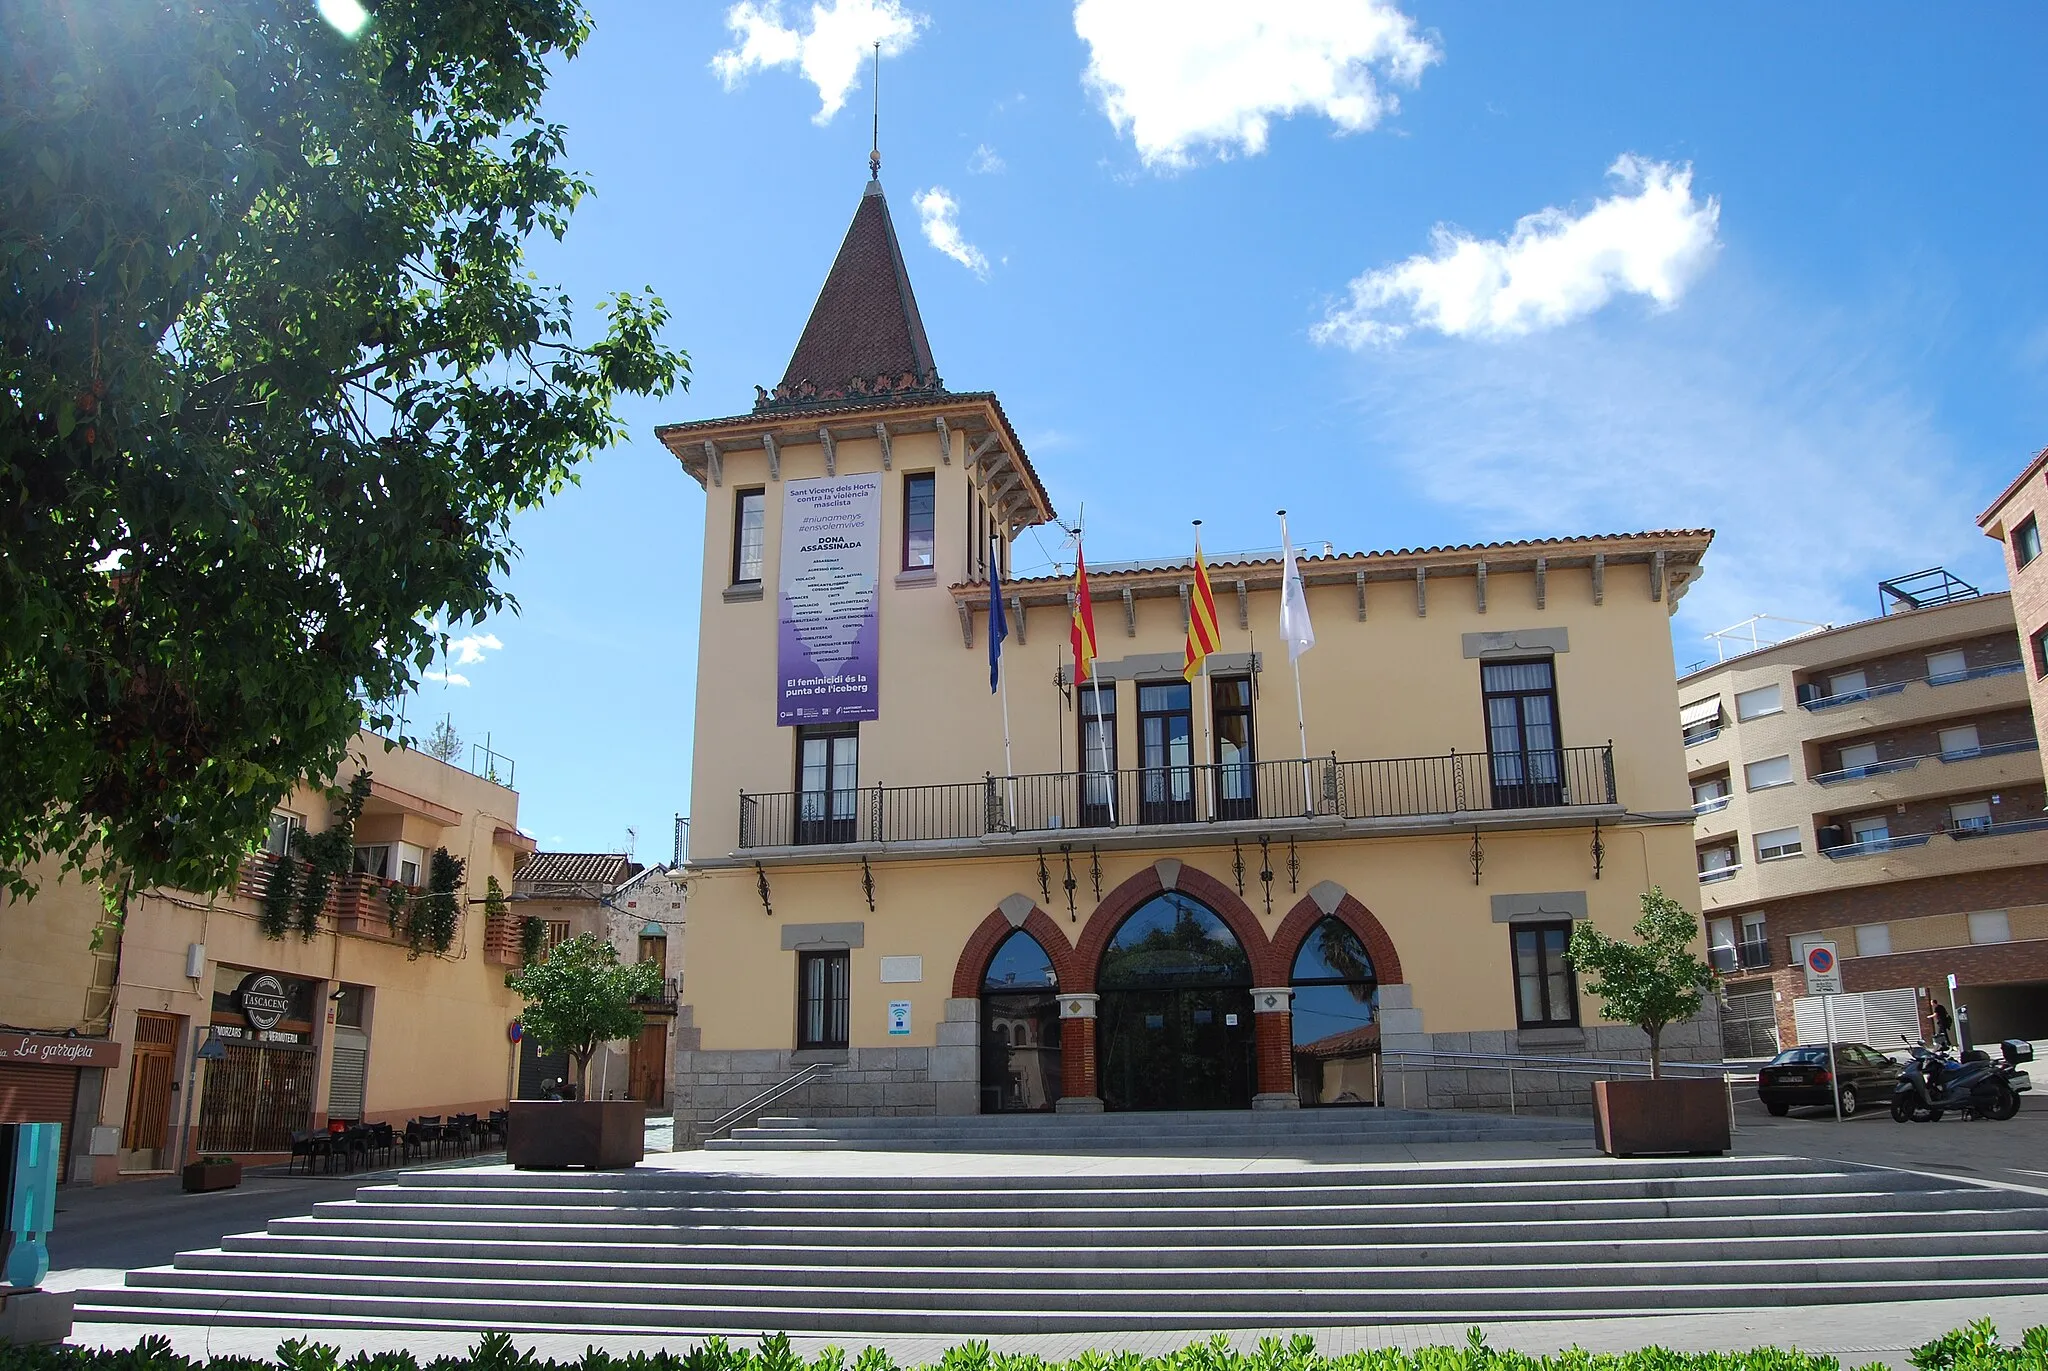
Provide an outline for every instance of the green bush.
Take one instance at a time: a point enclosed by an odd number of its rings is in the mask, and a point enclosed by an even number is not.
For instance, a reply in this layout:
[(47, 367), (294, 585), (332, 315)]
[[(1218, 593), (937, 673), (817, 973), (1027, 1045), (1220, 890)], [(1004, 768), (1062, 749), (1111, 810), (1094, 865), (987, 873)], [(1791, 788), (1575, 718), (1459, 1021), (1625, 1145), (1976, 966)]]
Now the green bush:
[[(1730, 1353), (1682, 1353), (1656, 1347), (1620, 1354), (1593, 1354), (1575, 1348), (1542, 1357), (1492, 1349), (1474, 1328), (1463, 1347), (1370, 1350), (1335, 1356), (1321, 1354), (1306, 1334), (1285, 1343), (1268, 1337), (1250, 1351), (1237, 1351), (1221, 1335), (1162, 1357), (1090, 1351), (1066, 1362), (992, 1351), (985, 1341), (953, 1347), (935, 1364), (940, 1371), (1842, 1371), (1833, 1356), (1772, 1348)], [(767, 1337), (753, 1351), (713, 1336), (691, 1351), (614, 1355), (593, 1349), (573, 1363), (545, 1360), (517, 1347), (509, 1335), (492, 1331), (464, 1356), (437, 1358), (423, 1367), (410, 1352), (360, 1353), (344, 1360), (334, 1347), (292, 1339), (280, 1345), (275, 1362), (223, 1355), (203, 1362), (176, 1356), (165, 1338), (151, 1335), (127, 1350), (0, 1346), (0, 1371), (570, 1371), (892, 1371), (904, 1370), (879, 1348), (869, 1347), (853, 1359), (834, 1346), (808, 1360), (796, 1353), (786, 1335)], [(1989, 1321), (1980, 1321), (1913, 1350), (1909, 1360), (1920, 1371), (2048, 1371), (2048, 1328), (2031, 1328), (2016, 1347), (2003, 1346)]]

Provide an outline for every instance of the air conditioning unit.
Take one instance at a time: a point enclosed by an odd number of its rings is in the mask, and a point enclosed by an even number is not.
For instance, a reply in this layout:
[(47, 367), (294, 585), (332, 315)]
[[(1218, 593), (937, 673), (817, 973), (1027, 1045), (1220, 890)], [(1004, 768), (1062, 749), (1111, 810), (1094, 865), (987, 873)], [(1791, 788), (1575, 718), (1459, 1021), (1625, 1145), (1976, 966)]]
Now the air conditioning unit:
[(1817, 827), (1816, 838), (1818, 847), (1823, 851), (1843, 845), (1848, 842), (1848, 837), (1841, 825), (1825, 825)]
[(1822, 688), (1819, 683), (1813, 682), (1798, 684), (1796, 691), (1797, 701), (1802, 705), (1818, 699), (1824, 698)]

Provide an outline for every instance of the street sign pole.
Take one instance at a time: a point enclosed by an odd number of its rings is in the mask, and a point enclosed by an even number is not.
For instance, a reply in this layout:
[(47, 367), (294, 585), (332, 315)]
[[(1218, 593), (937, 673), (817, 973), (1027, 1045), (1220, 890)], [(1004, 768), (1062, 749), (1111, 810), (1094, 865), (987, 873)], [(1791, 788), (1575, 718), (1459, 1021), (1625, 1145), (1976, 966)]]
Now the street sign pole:
[(1842, 993), (1843, 985), (1835, 947), (1832, 942), (1816, 942), (1808, 945), (1804, 958), (1808, 993), (1822, 998), (1825, 1031), (1827, 1039), (1828, 1067), (1836, 1119), (1838, 1123), (1842, 1120), (1840, 1090), (1831, 1002), (1833, 997)]

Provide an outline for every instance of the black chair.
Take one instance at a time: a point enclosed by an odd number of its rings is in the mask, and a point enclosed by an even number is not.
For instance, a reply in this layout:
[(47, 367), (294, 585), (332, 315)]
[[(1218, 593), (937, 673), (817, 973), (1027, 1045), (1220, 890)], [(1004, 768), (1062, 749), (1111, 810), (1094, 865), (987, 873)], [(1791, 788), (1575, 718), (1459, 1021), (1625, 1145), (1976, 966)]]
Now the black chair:
[(369, 1155), (380, 1157), (384, 1165), (388, 1165), (392, 1162), (397, 1143), (394, 1126), (388, 1122), (378, 1122), (367, 1126), (367, 1141)]
[(459, 1155), (475, 1151), (479, 1142), (479, 1122), (477, 1114), (452, 1114), (448, 1126)]
[(417, 1118), (407, 1123), (402, 1139), (402, 1160), (409, 1160), (416, 1156), (424, 1157), (429, 1154), (429, 1150), (438, 1146), (438, 1127), (430, 1128)]
[(497, 1145), (503, 1146), (507, 1136), (509, 1114), (507, 1110), (491, 1110), (485, 1126), (487, 1140), (494, 1140)]
[(290, 1159), (287, 1171), (295, 1168), (300, 1158), (304, 1157), (308, 1176), (312, 1174), (313, 1162), (316, 1157), (328, 1159), (331, 1168), (333, 1149), (331, 1137), (326, 1132), (296, 1131), (291, 1134)]
[(359, 1157), (363, 1166), (369, 1166), (371, 1143), (371, 1131), (359, 1124), (348, 1126), (336, 1140), (337, 1148), (343, 1156), (346, 1169), (354, 1170)]

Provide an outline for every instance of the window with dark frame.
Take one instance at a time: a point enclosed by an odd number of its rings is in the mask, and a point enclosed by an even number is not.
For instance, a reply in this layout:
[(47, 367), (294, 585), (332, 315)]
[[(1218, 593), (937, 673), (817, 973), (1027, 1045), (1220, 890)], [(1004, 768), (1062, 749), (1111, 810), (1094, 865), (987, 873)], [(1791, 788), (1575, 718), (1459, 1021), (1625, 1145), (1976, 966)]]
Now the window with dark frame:
[(2030, 639), (2034, 663), (2034, 667), (2037, 677), (2048, 677), (2048, 627), (2044, 627), (2033, 634)]
[(828, 726), (799, 726), (795, 731), (797, 808), (795, 841), (800, 844), (852, 842), (855, 838), (857, 817), (858, 725), (832, 725)]
[(1081, 800), (1082, 826), (1108, 826), (1115, 822), (1115, 775), (1117, 767), (1116, 709), (1117, 689), (1114, 681), (1094, 680), (1076, 686), (1080, 767), (1083, 776)]
[(2012, 541), (2015, 563), (2022, 569), (2041, 556), (2042, 544), (2036, 516), (2030, 515), (2013, 530)]
[(1257, 818), (1253, 713), (1253, 685), (1250, 676), (1213, 677), (1211, 684), (1217, 777), (1216, 799), (1219, 819)]
[(1579, 1021), (1575, 977), (1566, 957), (1572, 929), (1570, 922), (1528, 923), (1511, 925), (1511, 934), (1518, 1026), (1524, 1029), (1577, 1026)]
[(902, 569), (906, 571), (928, 569), (935, 567), (935, 475), (930, 472), (906, 474), (904, 480), (904, 508)]
[(1140, 761), (1140, 821), (1145, 823), (1188, 822), (1195, 818), (1191, 686), (1179, 680), (1162, 683), (1141, 682), (1138, 686)]
[(846, 949), (798, 953), (798, 1006), (797, 1049), (844, 1049), (849, 1045), (849, 1016), (850, 954)]
[(733, 585), (757, 584), (762, 580), (765, 560), (765, 489), (756, 488), (737, 491), (735, 495), (735, 516), (733, 537), (732, 580)]
[(1493, 808), (1549, 807), (1565, 803), (1563, 766), (1553, 659), (1548, 658), (1482, 663), (1482, 691), (1488, 739)]

